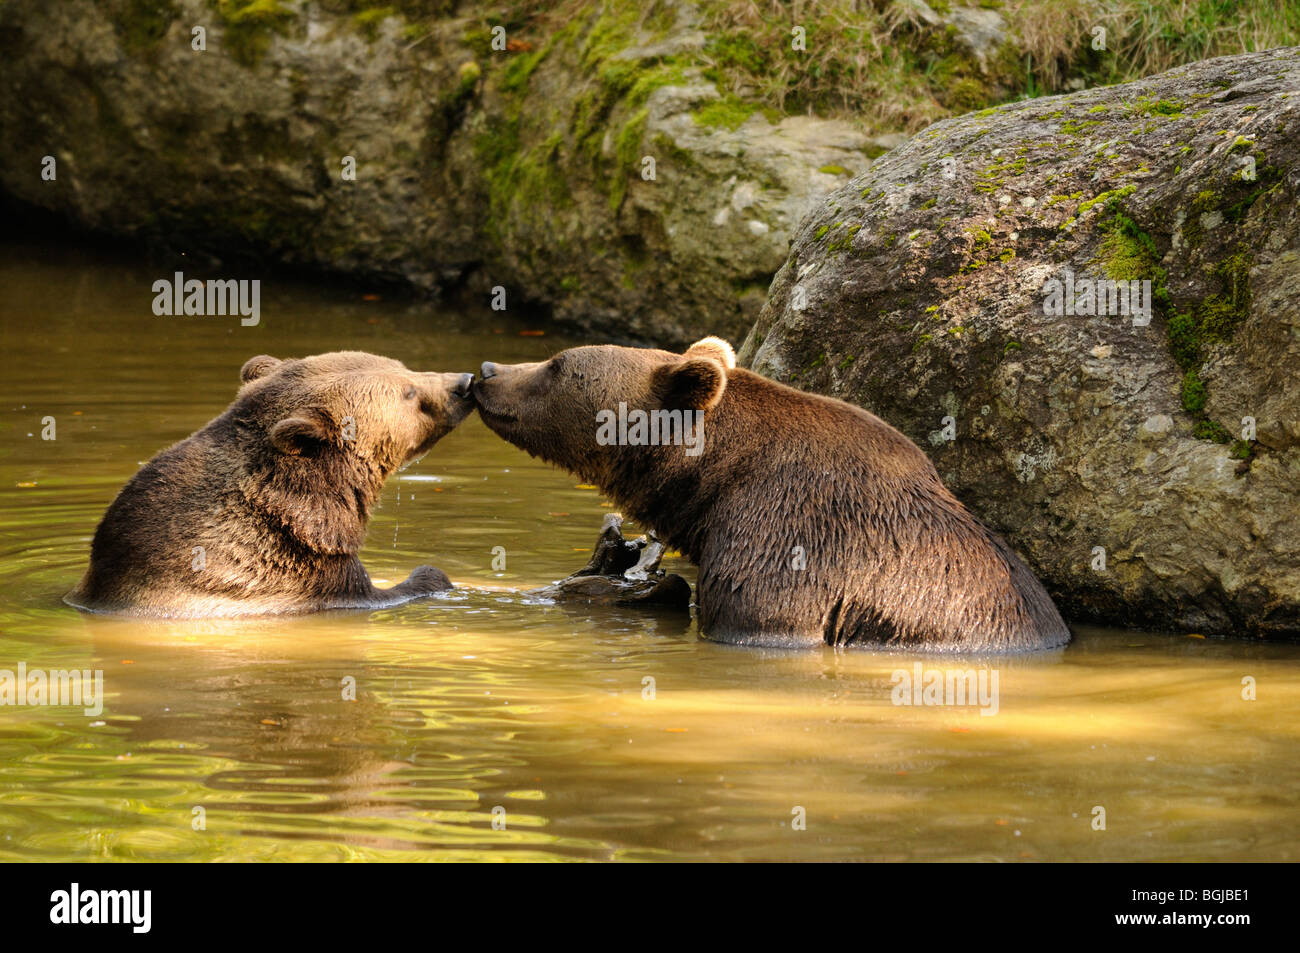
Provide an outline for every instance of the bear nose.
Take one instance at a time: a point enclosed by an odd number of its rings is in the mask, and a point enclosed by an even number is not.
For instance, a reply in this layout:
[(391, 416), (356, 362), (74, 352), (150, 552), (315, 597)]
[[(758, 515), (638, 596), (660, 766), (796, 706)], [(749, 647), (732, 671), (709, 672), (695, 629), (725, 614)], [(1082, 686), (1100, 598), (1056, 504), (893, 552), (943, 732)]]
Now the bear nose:
[(496, 375), (496, 365), (489, 361), (484, 361), (481, 366), (481, 376), (484, 380), (492, 378)]
[(473, 373), (462, 373), (458, 379), (453, 391), (454, 394), (459, 397), (467, 397), (470, 393), (470, 388), (474, 378)]

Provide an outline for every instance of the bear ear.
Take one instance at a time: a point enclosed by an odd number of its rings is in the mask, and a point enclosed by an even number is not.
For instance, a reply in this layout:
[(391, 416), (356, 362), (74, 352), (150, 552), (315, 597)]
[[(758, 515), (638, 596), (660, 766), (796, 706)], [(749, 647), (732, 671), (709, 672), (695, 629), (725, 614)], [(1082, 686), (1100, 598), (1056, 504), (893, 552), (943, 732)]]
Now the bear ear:
[(686, 351), (684, 356), (688, 358), (711, 358), (717, 361), (725, 368), (730, 369), (736, 366), (735, 354), (730, 344), (719, 337), (709, 336), (695, 343)]
[(709, 410), (720, 401), (727, 384), (726, 372), (719, 362), (711, 358), (688, 358), (681, 363), (665, 365), (654, 371), (663, 406), (667, 409)]
[(323, 424), (318, 418), (295, 416), (281, 419), (270, 429), (269, 434), (272, 445), (282, 453), (296, 456), (315, 451), (328, 440), (329, 436)]
[(282, 363), (280, 359), (264, 354), (250, 358), (243, 366), (240, 373), (242, 384), (261, 378), (271, 372)]

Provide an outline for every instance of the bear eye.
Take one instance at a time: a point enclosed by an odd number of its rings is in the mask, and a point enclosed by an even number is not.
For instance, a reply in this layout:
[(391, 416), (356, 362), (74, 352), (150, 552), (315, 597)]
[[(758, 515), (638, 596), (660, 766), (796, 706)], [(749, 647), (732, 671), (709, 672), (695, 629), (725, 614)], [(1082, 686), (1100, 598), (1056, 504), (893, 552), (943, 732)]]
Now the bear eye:
[(408, 386), (403, 394), (403, 398), (410, 401), (416, 397), (416, 389), (412, 386)]

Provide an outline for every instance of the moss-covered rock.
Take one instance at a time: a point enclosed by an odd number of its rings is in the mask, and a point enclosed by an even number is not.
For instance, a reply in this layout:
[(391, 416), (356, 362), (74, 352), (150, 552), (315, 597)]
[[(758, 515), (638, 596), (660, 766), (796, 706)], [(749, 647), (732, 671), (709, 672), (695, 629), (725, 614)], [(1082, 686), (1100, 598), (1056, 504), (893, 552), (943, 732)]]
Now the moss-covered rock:
[[(97, 231), (137, 236), (209, 260), (271, 261), (413, 285), (424, 290), (508, 288), (511, 305), (537, 305), (561, 321), (606, 337), (680, 344), (709, 332), (738, 337), (751, 325), (798, 220), (843, 176), (866, 167), (866, 135), (841, 121), (788, 116), (718, 91), (695, 60), (705, 43), (696, 9), (686, 4), (577, 6), (566, 19), (541, 17), (527, 3), (486, 8), (431, 0), (72, 0), (60, 4), (15, 0), (0, 6), (5, 94), (0, 100), (0, 189)], [(41, 158), (50, 153), (59, 161), (55, 182), (40, 179)], [(195, 26), (206, 30), (206, 51), (191, 47)]]

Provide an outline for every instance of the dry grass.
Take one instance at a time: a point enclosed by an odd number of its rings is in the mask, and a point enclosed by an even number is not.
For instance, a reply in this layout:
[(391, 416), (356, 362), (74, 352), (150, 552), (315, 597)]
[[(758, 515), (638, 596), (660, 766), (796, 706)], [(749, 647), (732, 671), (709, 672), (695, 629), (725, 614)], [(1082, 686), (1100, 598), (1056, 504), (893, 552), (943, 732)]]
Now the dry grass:
[[(1300, 6), (1290, 0), (1264, 2), (1233, 0), (1008, 0), (1004, 12), (1015, 29), (1022, 52), (1030, 58), (1036, 82), (1049, 91), (1061, 90), (1076, 75), (1090, 84), (1122, 82), (1162, 72), (1182, 64), (1216, 56), (1300, 44)], [(1091, 48), (1095, 26), (1106, 29), (1106, 53), (1096, 55)]]

